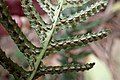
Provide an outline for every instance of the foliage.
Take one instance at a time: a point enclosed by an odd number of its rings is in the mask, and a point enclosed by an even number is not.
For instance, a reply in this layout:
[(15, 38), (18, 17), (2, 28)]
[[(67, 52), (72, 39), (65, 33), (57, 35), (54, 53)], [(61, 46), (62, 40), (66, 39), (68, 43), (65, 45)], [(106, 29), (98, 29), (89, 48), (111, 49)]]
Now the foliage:
[[(93, 33), (89, 33), (81, 35), (73, 36), (67, 35), (67, 38), (65, 38), (59, 37), (59, 40), (55, 40), (57, 39), (53, 36), (56, 36), (56, 33), (60, 32), (62, 30), (67, 31), (67, 29), (71, 29), (73, 31), (77, 31), (74, 29), (78, 27), (79, 23), (87, 22), (85, 21), (90, 17), (105, 9), (107, 5), (108, 1), (106, 0), (98, 0), (100, 1), (92, 0), (94, 1), (88, 0), (83, 0), (82, 2), (78, 1), (60, 0), (55, 4), (52, 4), (50, 0), (37, 0), (39, 4), (42, 8), (49, 16), (51, 20), (50, 24), (45, 23), (44, 21), (36, 10), (32, 2), (32, 0), (21, 0), (22, 5), (24, 13), (28, 18), (30, 20), (31, 28), (33, 28), (36, 32), (41, 42), (40, 47), (37, 47), (30, 42), (23, 33), (15, 22), (11, 17), (8, 11), (7, 5), (6, 4), (4, 0), (0, 0), (0, 22), (5, 28), (8, 32), (9, 34), (16, 44), (20, 51), (19, 50), (16, 54), (6, 55), (6, 57), (2, 51), (1, 50), (0, 57), (5, 57), (0, 60), (4, 65), (8, 66), (4, 68), (6, 68), (17, 79), (21, 79), (19, 80), (26, 79), (31, 80), (34, 78), (36, 78), (41, 75), (50, 74), (56, 74), (75, 71), (83, 71), (91, 69), (95, 64), (96, 63), (91, 63), (83, 64), (75, 63), (67, 64), (60, 66), (46, 66), (42, 64), (42, 59), (52, 53), (57, 52), (58, 52), (63, 49), (65, 50), (69, 50), (74, 48), (83, 46), (91, 42), (96, 41), (105, 37), (109, 34), (110, 30), (103, 30), (99, 32)], [(9, 59), (5, 58), (7, 57), (11, 58)], [(18, 62), (14, 59), (14, 58), (18, 60)], [(8, 67), (9, 65), (10, 69)]]

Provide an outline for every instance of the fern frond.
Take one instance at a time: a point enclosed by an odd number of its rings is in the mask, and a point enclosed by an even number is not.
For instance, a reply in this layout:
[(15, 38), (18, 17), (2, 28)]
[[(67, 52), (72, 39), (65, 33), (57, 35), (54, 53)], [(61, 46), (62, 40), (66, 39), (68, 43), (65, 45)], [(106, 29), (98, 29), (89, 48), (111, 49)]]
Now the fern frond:
[(88, 43), (99, 40), (107, 36), (110, 32), (109, 30), (102, 30), (102, 31), (95, 33), (90, 33), (81, 35), (83, 36), (73, 38), (73, 39), (61, 41), (53, 43), (50, 43), (50, 44), (47, 49), (46, 54), (47, 55), (51, 53), (55, 50), (60, 51), (58, 50), (65, 49), (69, 49), (73, 47), (84, 45), (86, 45)]
[[(98, 0), (100, 1), (92, 0), (94, 1), (88, 0), (82, 0), (82, 4), (80, 1), (81, 0), (59, 0), (57, 4), (57, 5), (52, 4), (51, 1), (52, 0), (37, 0), (37, 1), (42, 8), (49, 16), (52, 22), (51, 24), (48, 24), (44, 22), (39, 14), (35, 8), (35, 7), (32, 2), (32, 0), (21, 0), (22, 6), (24, 13), (30, 21), (31, 26), (35, 29), (36, 32), (40, 39), (41, 43), (41, 47), (35, 47), (26, 37), (22, 32), (18, 26), (15, 22), (11, 17), (8, 11), (8, 9), (6, 5), (4, 0), (0, 0), (0, 22), (5, 28), (7, 30), (11, 37), (17, 45), (20, 50), (11, 56), (17, 56), (17, 60), (20, 60), (21, 62), (22, 63), (18, 63), (15, 61), (10, 56), (10, 61), (4, 54), (0, 55), (1, 58), (2, 56), (4, 57), (0, 59), (1, 62), (7, 66), (10, 66), (11, 69), (13, 69), (14, 75), (18, 77), (17, 73), (18, 74), (16, 67), (17, 69), (16, 65), (11, 68), (11, 66), (10, 65), (16, 63), (19, 65), (18, 68), (18, 71), (20, 71), (20, 77), (30, 80), (31, 80), (35, 77), (36, 77), (47, 74), (59, 74), (65, 72), (78, 71), (82, 71), (91, 69), (95, 64), (95, 63), (86, 64), (80, 65), (82, 64), (68, 64), (61, 66), (43, 66), (41, 63), (43, 58), (50, 54), (50, 53), (54, 53), (54, 51), (58, 51), (62, 49), (67, 50), (69, 50), (75, 47), (77, 47), (85, 45), (91, 42), (93, 42), (101, 39), (105, 37), (109, 34), (110, 31), (108, 30), (103, 30), (99, 32), (95, 33), (91, 33), (85, 34), (81, 36), (77, 36), (70, 39), (64, 39), (57, 41), (52, 42), (52, 38), (56, 35), (53, 34), (59, 30), (63, 29), (68, 28), (68, 26), (74, 26), (78, 24), (80, 22), (84, 22), (90, 17), (94, 15), (100, 11), (105, 9), (106, 5), (107, 7), (108, 0)], [(67, 10), (68, 9), (73, 9), (71, 8), (75, 8), (78, 9), (71, 14), (67, 16), (64, 16), (63, 12)], [(20, 66), (21, 66), (22, 66), (23, 70), (20, 68), (19, 67)], [(23, 54), (24, 52), (26, 55), (26, 56)], [(31, 73), (27, 71), (32, 71)], [(14, 62), (14, 63), (11, 62), (11, 60)], [(22, 70), (23, 74), (22, 73), (20, 70)], [(73, 29), (73, 27), (69, 27), (71, 28)], [(6, 60), (5, 62), (3, 61)], [(33, 61), (35, 62), (30, 62)], [(15, 66), (15, 69), (12, 68), (14, 68)], [(34, 71), (33, 69), (34, 67)]]
[[(5, 28), (11, 36), (12, 38), (16, 43), (16, 45), (17, 43), (19, 47), (23, 47), (20, 45), (19, 46), (19, 41), (15, 41), (18, 39), (22, 42), (21, 43), (23, 42), (27, 45), (25, 46), (32, 48), (30, 49), (35, 49), (36, 47), (29, 41), (28, 40), (22, 32), (18, 26), (15, 22), (16, 21), (12, 20), (11, 16), (10, 16), (6, 5), (4, 1), (1, 0), (0, 5), (0, 10), (1, 8), (0, 13), (1, 13), (0, 22)], [(19, 54), (24, 57), (23, 58), (26, 60), (24, 61), (28, 61), (27, 60), (24, 55), (23, 53)], [(28, 64), (25, 65), (30, 65), (27, 63), (29, 62), (24, 62)], [(23, 64), (22, 66), (24, 67)]]
[[(10, 34), (14, 41), (16, 42), (16, 44), (19, 44), (19, 42), (17, 42), (17, 39), (18, 41), (20, 40), (20, 42), (24, 42), (27, 47), (31, 48), (31, 49), (35, 49), (36, 47), (26, 37), (23, 33), (18, 26), (15, 21), (11, 18), (11, 16), (10, 16), (7, 8), (7, 6), (5, 6), (5, 4), (1, 6), (0, 7), (2, 10), (1, 10), (2, 12), (1, 12), (1, 17), (0, 18), (1, 20), (0, 20), (0, 23), (2, 23), (2, 25), (4, 25), (5, 28), (6, 28), (10, 35)], [(15, 25), (13, 26), (13, 25)], [(4, 6), (4, 7), (3, 7)], [(7, 23), (7, 24), (6, 23)], [(18, 39), (19, 39), (19, 40)]]
[(47, 49), (47, 47), (51, 39), (53, 33), (55, 29), (56, 25), (59, 15), (61, 9), (63, 4), (63, 0), (61, 0), (59, 5), (57, 7), (55, 11), (56, 16), (55, 14), (54, 18), (54, 22), (51, 26), (51, 30), (47, 33), (47, 37), (46, 37), (44, 45), (43, 43), (43, 48), (38, 56), (36, 61), (35, 64), (35, 69), (32, 73), (29, 79), (32, 80), (40, 64), (41, 60), (45, 54), (45, 53)]
[(24, 12), (24, 13), (28, 18), (30, 22), (32, 28), (35, 29), (36, 32), (39, 37), (41, 42), (44, 41), (45, 36), (46, 38), (46, 32), (45, 34), (46, 28), (45, 30), (46, 26), (46, 25), (42, 19), (39, 14), (36, 10), (32, 2), (32, 0), (27, 1), (29, 0), (21, 0), (22, 5)]
[(97, 2), (96, 3), (91, 5), (88, 7), (87, 6), (85, 10), (81, 10), (80, 12), (76, 12), (75, 14), (71, 15), (67, 18), (64, 18), (60, 20), (60, 23), (59, 21), (57, 25), (61, 26), (59, 25), (63, 24), (65, 25), (69, 24), (67, 25), (75, 23), (73, 24), (76, 24), (78, 22), (83, 22), (87, 20), (89, 16), (90, 17), (94, 15), (105, 8), (107, 5), (108, 1), (101, 0)]
[(37, 24), (41, 27), (45, 26), (45, 23), (44, 22), (37, 11), (36, 10), (32, 2), (32, 0), (27, 1), (29, 0), (21, 0), (22, 5), (24, 12), (24, 13), (30, 20), (32, 24), (33, 22), (33, 25), (31, 25), (32, 27), (37, 25)]
[(36, 75), (39, 76), (47, 74), (59, 74), (65, 72), (78, 71), (76, 72), (81, 71), (83, 71), (91, 69), (95, 64), (96, 63), (92, 63), (88, 64), (89, 63), (85, 64), (81, 65), (82, 64), (75, 64), (69, 63), (71, 64), (66, 64), (62, 66), (46, 66), (48, 67), (44, 66), (40, 66), (38, 71), (37, 71)]

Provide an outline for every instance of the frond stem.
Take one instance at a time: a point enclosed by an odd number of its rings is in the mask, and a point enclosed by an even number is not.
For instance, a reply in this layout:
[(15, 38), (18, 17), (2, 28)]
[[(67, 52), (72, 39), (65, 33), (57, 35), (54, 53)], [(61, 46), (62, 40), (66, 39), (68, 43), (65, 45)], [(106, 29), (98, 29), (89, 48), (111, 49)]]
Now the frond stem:
[(57, 21), (57, 20), (59, 16), (59, 14), (63, 4), (63, 0), (61, 0), (60, 3), (60, 5), (58, 7), (55, 11), (56, 15), (55, 16), (55, 20), (53, 24), (52, 26), (51, 24), (52, 29), (50, 31), (47, 35), (47, 38), (45, 40), (45, 44), (44, 42), (43, 48), (39, 55), (38, 56), (37, 60), (35, 64), (35, 69), (32, 73), (30, 77), (29, 79), (28, 77), (28, 80), (32, 80), (33, 79), (38, 67), (39, 67), (39, 65), (43, 56), (44, 56), (46, 49), (47, 51), (47, 47), (48, 45), (50, 40), (55, 28)]

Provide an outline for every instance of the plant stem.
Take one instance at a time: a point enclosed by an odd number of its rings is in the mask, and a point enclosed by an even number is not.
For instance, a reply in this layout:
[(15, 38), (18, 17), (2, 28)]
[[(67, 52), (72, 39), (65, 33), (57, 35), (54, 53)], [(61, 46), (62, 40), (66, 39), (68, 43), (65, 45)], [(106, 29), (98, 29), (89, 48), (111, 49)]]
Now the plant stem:
[(55, 28), (57, 21), (57, 20), (59, 16), (59, 14), (61, 10), (63, 4), (63, 0), (60, 0), (60, 6), (55, 10), (56, 16), (55, 14), (55, 19), (53, 25), (51, 25), (52, 29), (51, 30), (47, 35), (47, 37), (43, 46), (44, 46), (42, 50), (39, 55), (35, 64), (35, 69), (32, 73), (30, 77), (29, 79), (28, 77), (28, 80), (32, 80), (33, 79), (38, 67), (39, 67), (40, 62), (45, 53), (46, 50), (50, 40)]

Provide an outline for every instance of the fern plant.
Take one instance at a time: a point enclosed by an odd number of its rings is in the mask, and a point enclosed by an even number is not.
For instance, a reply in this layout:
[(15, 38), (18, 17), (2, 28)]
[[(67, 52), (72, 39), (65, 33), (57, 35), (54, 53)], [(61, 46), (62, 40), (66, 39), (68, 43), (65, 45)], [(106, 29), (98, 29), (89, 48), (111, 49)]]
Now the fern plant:
[[(51, 20), (50, 24), (45, 23), (37, 11), (32, 2), (32, 0), (21, 0), (23, 10), (25, 15), (26, 15), (30, 22), (31, 26), (36, 32), (39, 38), (40, 42), (41, 42), (40, 47), (37, 47), (30, 42), (23, 33), (15, 22), (11, 17), (9, 13), (8, 8), (5, 2), (5, 0), (0, 0), (0, 22), (5, 28), (8, 32), (9, 34), (16, 44), (20, 51), (19, 51), (15, 54), (8, 55), (4, 53), (3, 54), (4, 50), (0, 51), (1, 52), (0, 54), (1, 58), (0, 59), (1, 63), (4, 67), (6, 69), (18, 80), (26, 79), (31, 80), (38, 77), (39, 76), (47, 74), (56, 74), (68, 72), (77, 71), (83, 71), (91, 69), (95, 64), (93, 61), (93, 63), (79, 64), (72, 64), (74, 63), (64, 65), (62, 66), (46, 66), (42, 64), (42, 59), (50, 54), (60, 50), (62, 49), (69, 50), (77, 46), (82, 46), (87, 44), (90, 42), (96, 41), (105, 37), (109, 34), (110, 31), (105, 29), (99, 32), (93, 33), (84, 34), (80, 36), (81, 35), (78, 35), (69, 39), (62, 39), (56, 40), (53, 36), (62, 29), (65, 30), (69, 28), (73, 30), (76, 26), (76, 24), (85, 22), (88, 18), (92, 16), (105, 9), (107, 5), (108, 1), (106, 0), (98, 0), (100, 1), (92, 0), (94, 1), (88, 0), (81, 0), (83, 1), (75, 0), (57, 0), (57, 3), (55, 4), (52, 3), (51, 0), (37, 0), (37, 1), (42, 8), (48, 15)], [(69, 10), (75, 10), (75, 11), (68, 14), (65, 12)], [(15, 57), (18, 61), (19, 62), (15, 61), (13, 57)]]

